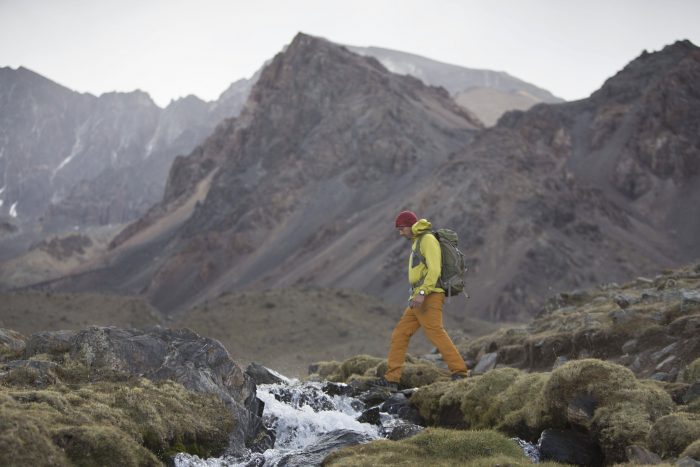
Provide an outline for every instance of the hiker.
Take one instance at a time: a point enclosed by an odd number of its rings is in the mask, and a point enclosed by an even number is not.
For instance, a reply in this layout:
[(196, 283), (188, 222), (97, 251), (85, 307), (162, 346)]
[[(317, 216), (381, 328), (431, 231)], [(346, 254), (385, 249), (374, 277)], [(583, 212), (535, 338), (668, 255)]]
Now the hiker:
[[(394, 391), (397, 391), (410, 339), (420, 326), (432, 344), (438, 349), (452, 374), (453, 381), (467, 377), (468, 370), (464, 361), (443, 327), (442, 310), (446, 292), (437, 285), (441, 272), (441, 257), (440, 244), (431, 230), (431, 223), (425, 219), (418, 220), (416, 214), (410, 211), (403, 211), (396, 217), (395, 226), (401, 236), (412, 241), (411, 255), (409, 260), (408, 277), (411, 288), (411, 294), (408, 306), (393, 330), (388, 358), (388, 368), (384, 378), (378, 382), (378, 386), (384, 386)], [(419, 251), (415, 250), (419, 245)]]

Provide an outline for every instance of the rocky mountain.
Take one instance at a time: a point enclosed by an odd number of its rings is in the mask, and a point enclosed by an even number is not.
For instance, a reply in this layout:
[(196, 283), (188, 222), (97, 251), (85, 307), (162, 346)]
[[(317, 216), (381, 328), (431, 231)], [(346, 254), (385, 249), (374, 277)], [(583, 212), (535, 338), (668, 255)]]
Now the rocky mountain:
[[(123, 223), (136, 218), (161, 197), (169, 168), (175, 156), (188, 153), (208, 135), (221, 120), (238, 114), (249, 91), (250, 80), (236, 81), (217, 101), (208, 103), (192, 96), (174, 101), (165, 109), (160, 109), (144, 92), (110, 93), (97, 97), (72, 91), (24, 68), (1, 68), (0, 76), (0, 215), (17, 227), (22, 227), (22, 247), (38, 238), (31, 234), (39, 224), (44, 232), (59, 231), (67, 227)], [(13, 248), (3, 247), (6, 253)]]
[(389, 70), (395, 73), (409, 75), (419, 78), (426, 84), (445, 87), (458, 103), (473, 112), (486, 126), (493, 126), (504, 112), (512, 110), (526, 110), (539, 103), (556, 103), (564, 101), (548, 91), (514, 77), (504, 72), (466, 68), (441, 62), (409, 53), (376, 47), (363, 47), (347, 46), (351, 51), (363, 55), (375, 57)]
[[(495, 321), (526, 319), (537, 311), (547, 297), (562, 290), (615, 281), (689, 262), (700, 254), (698, 220), (688, 214), (697, 200), (698, 47), (682, 41), (633, 61), (587, 100), (561, 104), (541, 104), (528, 111), (508, 113), (495, 128), (484, 130), (440, 89), (427, 87), (412, 77), (392, 75), (374, 59), (361, 57), (326, 41), (301, 34), (262, 73), (241, 116), (222, 125), (201, 147), (175, 161), (162, 202), (115, 238), (108, 256), (71, 278), (51, 286), (71, 290), (104, 290), (145, 294), (154, 306), (167, 313), (182, 311), (225, 292), (252, 287), (268, 288), (309, 286), (354, 288), (400, 305), (405, 298), (405, 265), (407, 245), (397, 238), (392, 223), (397, 212), (409, 207), (438, 225), (457, 230), (471, 265), (469, 313)], [(456, 299), (450, 306), (464, 309), (464, 302)]]

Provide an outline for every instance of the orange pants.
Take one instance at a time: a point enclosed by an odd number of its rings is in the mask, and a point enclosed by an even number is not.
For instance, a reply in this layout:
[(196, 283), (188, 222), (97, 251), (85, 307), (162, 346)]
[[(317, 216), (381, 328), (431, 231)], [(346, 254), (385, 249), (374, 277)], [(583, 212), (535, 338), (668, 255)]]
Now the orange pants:
[(468, 371), (464, 361), (443, 327), (442, 311), (445, 295), (441, 293), (432, 293), (426, 296), (424, 302), (420, 308), (406, 308), (401, 318), (393, 330), (388, 358), (388, 369), (385, 375), (387, 381), (399, 383), (410, 339), (421, 326), (428, 339), (439, 351), (452, 374), (461, 374), (466, 376)]

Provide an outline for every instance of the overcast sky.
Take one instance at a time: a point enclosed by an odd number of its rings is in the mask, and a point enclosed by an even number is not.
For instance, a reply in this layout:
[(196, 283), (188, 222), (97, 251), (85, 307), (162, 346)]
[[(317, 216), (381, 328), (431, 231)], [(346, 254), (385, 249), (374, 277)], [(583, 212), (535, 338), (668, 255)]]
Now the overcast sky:
[(97, 95), (110, 91), (146, 90), (161, 107), (172, 99), (193, 94), (210, 101), (217, 98), (234, 80), (252, 75), (267, 59), (275, 55), (300, 31), (344, 44), (392, 48), (467, 67), (505, 71), (568, 100), (586, 97), (645, 49), (653, 51), (682, 38), (700, 46), (700, 0), (396, 0), (247, 0), (0, 0), (0, 66), (26, 67), (72, 89)]

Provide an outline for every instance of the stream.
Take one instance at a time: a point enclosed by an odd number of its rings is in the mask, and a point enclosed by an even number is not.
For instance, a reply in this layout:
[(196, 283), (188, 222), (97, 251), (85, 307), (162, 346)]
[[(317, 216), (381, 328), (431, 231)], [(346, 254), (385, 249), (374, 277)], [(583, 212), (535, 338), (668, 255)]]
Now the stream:
[[(265, 405), (263, 416), (265, 425), (277, 434), (274, 447), (261, 453), (251, 452), (243, 457), (226, 457), (202, 459), (194, 455), (180, 453), (174, 459), (174, 466), (181, 467), (274, 467), (310, 466), (319, 465), (330, 452), (344, 446), (359, 444), (382, 438), (397, 439), (417, 433), (423, 428), (401, 418), (397, 415), (373, 409), (374, 403), (345, 395), (329, 395), (338, 392), (342, 392), (346, 385), (333, 383), (303, 382), (288, 380), (282, 383), (258, 385), (257, 396)], [(537, 461), (536, 447), (520, 440), (516, 440), (533, 461)], [(358, 419), (364, 420), (368, 419), (373, 423), (361, 423)], [(329, 391), (329, 385), (335, 390)], [(389, 412), (397, 412), (389, 408)]]

